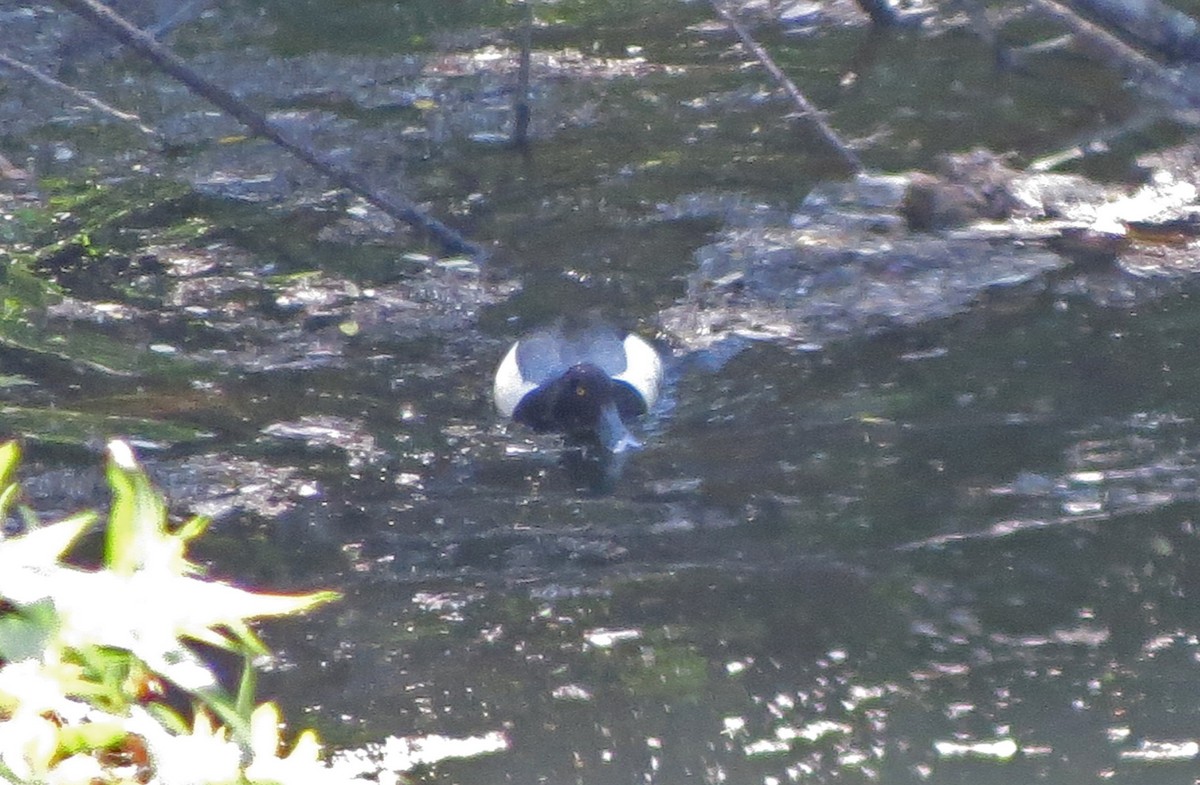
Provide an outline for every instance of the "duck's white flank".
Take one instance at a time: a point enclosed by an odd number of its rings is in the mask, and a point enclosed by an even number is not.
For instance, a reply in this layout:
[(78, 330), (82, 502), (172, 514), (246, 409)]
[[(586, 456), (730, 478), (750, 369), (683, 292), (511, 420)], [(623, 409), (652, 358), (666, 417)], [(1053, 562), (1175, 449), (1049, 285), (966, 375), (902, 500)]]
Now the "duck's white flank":
[(626, 382), (635, 388), (646, 402), (647, 411), (654, 406), (660, 391), (663, 373), (660, 354), (647, 342), (631, 332), (624, 338), (624, 349), (626, 356), (626, 369), (613, 378)]
[(523, 379), (517, 363), (517, 354), (519, 343), (514, 343), (505, 356), (497, 370), (494, 382), (494, 399), (498, 412), (505, 417), (511, 417), (515, 409), (523, 397), (529, 392), (536, 388), (538, 384)]
[[(624, 338), (622, 345), (624, 370), (612, 377), (630, 385), (642, 396), (648, 410), (654, 406), (661, 388), (663, 371), (660, 355), (648, 342), (632, 333)], [(530, 379), (524, 375), (518, 363), (518, 352), (521, 342), (517, 342), (509, 349), (496, 371), (493, 393), (496, 409), (503, 417), (510, 417), (524, 396), (538, 387), (539, 382), (546, 382), (547, 378)], [(564, 371), (571, 363), (587, 360), (604, 363), (600, 356), (562, 358), (554, 345), (552, 361), (539, 376), (546, 376), (546, 368)]]

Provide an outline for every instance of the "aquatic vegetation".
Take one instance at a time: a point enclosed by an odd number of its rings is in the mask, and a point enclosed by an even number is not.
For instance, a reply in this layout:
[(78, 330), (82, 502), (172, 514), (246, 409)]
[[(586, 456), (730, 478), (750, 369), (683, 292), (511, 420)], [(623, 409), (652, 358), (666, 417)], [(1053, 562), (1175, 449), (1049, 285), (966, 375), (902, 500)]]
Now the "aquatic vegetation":
[[(295, 783), (347, 781), (319, 760), (320, 746), (313, 731), (302, 731), (284, 755), (278, 707), (254, 702), (255, 663), (268, 652), (249, 626), (251, 620), (300, 613), (336, 598), (331, 591), (294, 595), (261, 594), (205, 578), (186, 556), (187, 545), (204, 531), (207, 521), (196, 517), (175, 528), (169, 527), (166, 507), (124, 442), (110, 442), (107, 475), (113, 498), (105, 531), (103, 563), (96, 569), (80, 568), (63, 557), (99, 517), (90, 511), (44, 526), (18, 504), (19, 488), (13, 479), (20, 451), (12, 441), (0, 447), (0, 516), (25, 518), (27, 533), (0, 541), (0, 778), (10, 782)], [(235, 692), (225, 687), (195, 648), (196, 641), (242, 658), (244, 671)]]

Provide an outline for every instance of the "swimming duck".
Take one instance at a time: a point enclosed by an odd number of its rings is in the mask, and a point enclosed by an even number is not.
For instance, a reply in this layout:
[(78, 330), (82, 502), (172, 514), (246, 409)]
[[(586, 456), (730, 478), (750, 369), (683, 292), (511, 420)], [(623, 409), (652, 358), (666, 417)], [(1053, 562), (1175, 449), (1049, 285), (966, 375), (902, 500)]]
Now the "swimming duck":
[(643, 338), (603, 325), (591, 324), (581, 328), (568, 328), (561, 324), (530, 333), (512, 345), (497, 369), (494, 385), (494, 399), (500, 414), (538, 430), (563, 432), (569, 440), (581, 443), (599, 443), (615, 454), (641, 445), (626, 428), (625, 421), (646, 413), (657, 400), (662, 381), (662, 363), (657, 351)]

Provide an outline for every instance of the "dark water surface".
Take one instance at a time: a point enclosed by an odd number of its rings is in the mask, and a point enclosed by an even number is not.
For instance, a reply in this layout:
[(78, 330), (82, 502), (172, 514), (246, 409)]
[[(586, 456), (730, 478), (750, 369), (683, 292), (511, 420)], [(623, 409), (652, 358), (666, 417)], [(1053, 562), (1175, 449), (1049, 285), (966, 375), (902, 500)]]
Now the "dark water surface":
[[(264, 630), (283, 660), (262, 688), (336, 747), (416, 734), (506, 735), (507, 751), (435, 766), (427, 781), (469, 783), (1099, 782), (1193, 783), (1200, 774), (1198, 458), (1199, 313), (1188, 291), (1125, 307), (1100, 307), (1065, 285), (1024, 293), (927, 326), (800, 350), (761, 343), (728, 357), (673, 356), (666, 404), (644, 424), (645, 445), (610, 483), (572, 466), (559, 444), (498, 423), (488, 398), (493, 367), (515, 335), (564, 311), (597, 308), (651, 334), (723, 215), (668, 220), (658, 206), (696, 193), (735, 194), (787, 211), (834, 165), (806, 134), (795, 132), (760, 72), (736, 67), (726, 40), (679, 32), (707, 16), (704, 4), (559, 4), (545, 8), (565, 23), (538, 32), (540, 45), (617, 57), (638, 45), (651, 61), (687, 69), (606, 81), (525, 156), (453, 135), (433, 156), (403, 162), (435, 206), (477, 204), (456, 216), (475, 239), (499, 243), (491, 275), (521, 284), (515, 295), (482, 307), (466, 328), (376, 340), (334, 368), (269, 369), (217, 379), (226, 407), (216, 451), (292, 469), (309, 483), (281, 517), (220, 524), (206, 553), (216, 572), (285, 587), (333, 586), (346, 600), (315, 616)], [(880, 169), (928, 164), (934, 153), (983, 145), (1031, 157), (1065, 147), (1079, 132), (1137, 111), (1112, 75), (1069, 53), (1046, 59), (1030, 73), (997, 75), (983, 47), (965, 32), (873, 38), (864, 27), (831, 25), (804, 38), (767, 37), (789, 71), (848, 137), (876, 137), (863, 156)], [(327, 3), (271, 5), (275, 52), (391, 52), (505, 21), (495, 3), (350, 3), (326, 26)], [(378, 455), (263, 440), (261, 429), (311, 415), (353, 421), (374, 439)], [(378, 248), (358, 256), (316, 248), (325, 269), (368, 278), (380, 263)], [(242, 245), (268, 253), (303, 227), (265, 226)], [(310, 270), (312, 259), (280, 252), (275, 272)], [(1122, 176), (1129, 158), (1117, 154), (1092, 168)], [(837, 87), (852, 61), (861, 69), (854, 87)], [(140, 392), (76, 390), (86, 400)]]
[(314, 620), (270, 632), (292, 665), (278, 687), (336, 742), (414, 731), (471, 735), (502, 728), (513, 745), (507, 753), (439, 767), (452, 782), (825, 781), (829, 779), (956, 782), (1091, 782), (1115, 773), (1125, 781), (1190, 781), (1197, 709), (1191, 696), (1197, 649), (1196, 427), (1192, 399), (1197, 325), (1188, 297), (1132, 314), (1051, 300), (1013, 315), (963, 319), (920, 337), (892, 336), (801, 354), (766, 346), (746, 350), (717, 371), (682, 370), (673, 390), (674, 406), (651, 426), (647, 448), (632, 458), (615, 490), (601, 497), (580, 496), (548, 447), (528, 454), (504, 454), (521, 437), (489, 431), (472, 437), (468, 457), (429, 472), (420, 491), (364, 500), (359, 515), (334, 514), (328, 548), (352, 536), (360, 573), (331, 578), (349, 594), (346, 603)]

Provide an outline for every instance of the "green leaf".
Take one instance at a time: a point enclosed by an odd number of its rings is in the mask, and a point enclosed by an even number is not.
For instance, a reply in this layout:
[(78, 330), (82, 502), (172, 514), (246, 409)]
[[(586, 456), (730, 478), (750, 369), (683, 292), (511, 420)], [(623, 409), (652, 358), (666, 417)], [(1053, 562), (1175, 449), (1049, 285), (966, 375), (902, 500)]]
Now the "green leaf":
[(190, 731), (189, 723), (174, 709), (163, 703), (152, 702), (145, 706), (146, 710), (169, 732), (175, 735), (185, 735)]
[(189, 542), (203, 534), (211, 523), (211, 519), (204, 516), (194, 516), (183, 524), (174, 532), (174, 536), (185, 543)]
[(129, 735), (119, 722), (92, 722), (65, 726), (59, 730), (58, 739), (59, 754), (66, 758), (79, 752), (108, 749), (119, 746)]
[[(123, 441), (109, 444), (108, 476), (114, 496), (106, 534), (105, 569), (87, 570), (62, 563), (63, 555), (98, 518), (88, 512), (45, 527), (32, 525), (28, 533), (0, 541), (0, 614), (0, 671), (17, 680), (36, 679), (39, 703), (30, 716), (47, 727), (52, 741), (35, 763), (38, 771), (81, 754), (122, 747), (136, 733), (147, 747), (171, 743), (171, 736), (201, 737), (205, 754), (216, 748), (229, 753), (223, 782), (304, 782), (326, 771), (318, 758), (319, 743), (311, 732), (302, 733), (288, 756), (279, 758), (278, 709), (270, 703), (254, 707), (255, 663), (268, 650), (249, 625), (254, 619), (302, 612), (338, 597), (333, 591), (290, 596), (259, 593), (195, 576), (199, 569), (186, 559), (186, 545), (202, 533), (209, 522), (199, 516), (170, 531), (166, 506)], [(241, 655), (245, 666), (235, 695), (230, 694), (188, 642), (188, 638), (221, 647)], [(190, 723), (146, 690), (150, 672), (192, 695), (195, 719)], [(0, 510), (13, 504), (17, 486), (11, 482), (19, 450), (14, 443), (0, 445)], [(0, 760), (0, 783), (20, 779)], [(16, 711), (24, 699), (17, 689), (4, 711)], [(71, 719), (80, 703), (90, 706), (85, 719)], [(166, 761), (160, 748), (147, 751), (151, 760)], [(132, 723), (149, 714), (159, 726)], [(237, 776), (237, 745), (241, 745), (243, 770)], [(32, 511), (18, 507), (35, 524)], [(52, 726), (43, 711), (55, 713)], [(224, 727), (211, 725), (215, 715)]]
[(0, 519), (7, 518), (9, 510), (19, 491), (19, 486), (15, 483), (14, 478), (21, 455), (19, 443), (14, 440), (0, 444)]
[(236, 698), (236, 709), (239, 716), (249, 719), (254, 708), (254, 699), (257, 683), (257, 674), (254, 664), (254, 657), (246, 656), (243, 662), (243, 668)]
[(11, 484), (18, 464), (21, 456), (19, 444), (15, 441), (9, 441), (0, 445), (0, 486), (7, 486)]
[(4, 519), (8, 517), (10, 507), (17, 497), (19, 491), (19, 487), (16, 483), (4, 486), (0, 493), (0, 519)]
[(14, 662), (39, 656), (56, 636), (59, 625), (58, 615), (52, 602), (46, 599), (0, 615), (0, 660)]
[(161, 547), (169, 537), (166, 533), (167, 511), (161, 498), (150, 485), (128, 446), (125, 442), (115, 441), (109, 444), (110, 458), (107, 469), (109, 484), (114, 494), (106, 536), (105, 564), (111, 570), (126, 575), (151, 564), (151, 559), (161, 555)]

